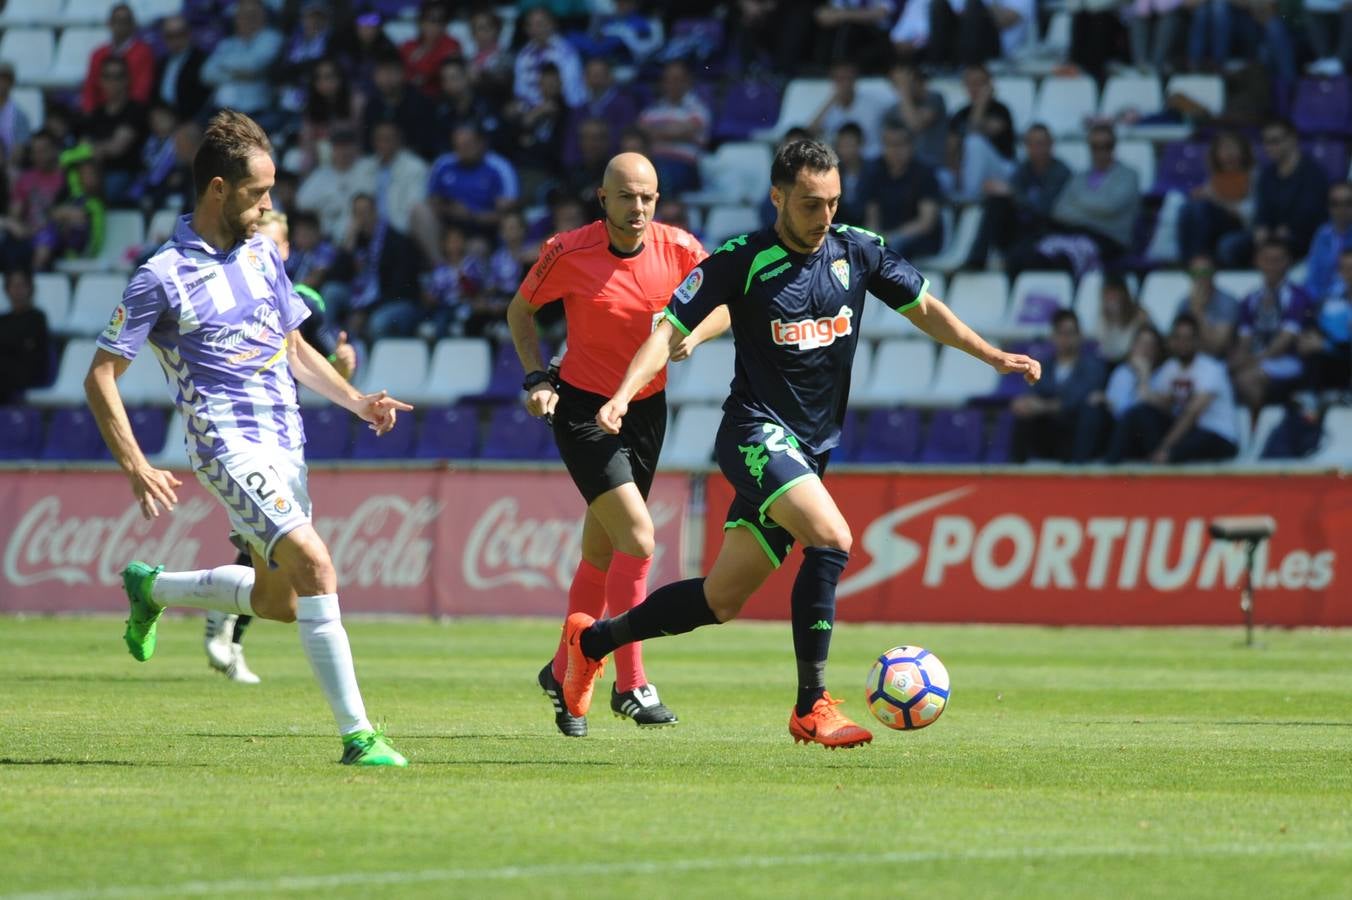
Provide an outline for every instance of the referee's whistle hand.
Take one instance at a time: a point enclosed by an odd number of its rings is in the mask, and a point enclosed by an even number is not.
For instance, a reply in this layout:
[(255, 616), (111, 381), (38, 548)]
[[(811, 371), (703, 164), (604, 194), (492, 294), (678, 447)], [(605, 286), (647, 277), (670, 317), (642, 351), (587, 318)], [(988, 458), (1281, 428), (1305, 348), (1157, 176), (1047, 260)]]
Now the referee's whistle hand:
[(609, 434), (619, 434), (623, 417), (627, 412), (627, 403), (612, 399), (605, 404), (597, 413), (596, 420), (599, 426)]
[(528, 413), (537, 418), (554, 414), (558, 401), (558, 393), (548, 385), (539, 385), (527, 395), (525, 403)]

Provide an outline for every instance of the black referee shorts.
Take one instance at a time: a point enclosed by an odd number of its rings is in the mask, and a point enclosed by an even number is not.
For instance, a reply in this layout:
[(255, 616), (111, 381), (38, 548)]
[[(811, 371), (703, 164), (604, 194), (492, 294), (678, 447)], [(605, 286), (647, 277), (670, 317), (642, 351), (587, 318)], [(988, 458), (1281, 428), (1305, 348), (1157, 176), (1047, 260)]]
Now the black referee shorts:
[(666, 430), (667, 416), (665, 393), (661, 392), (630, 404), (619, 435), (608, 434), (595, 422), (596, 415), (609, 398), (582, 390), (563, 381), (558, 388), (559, 399), (553, 415), (553, 430), (562, 461), (589, 506), (601, 494), (627, 483), (635, 483), (645, 501), (651, 488)]

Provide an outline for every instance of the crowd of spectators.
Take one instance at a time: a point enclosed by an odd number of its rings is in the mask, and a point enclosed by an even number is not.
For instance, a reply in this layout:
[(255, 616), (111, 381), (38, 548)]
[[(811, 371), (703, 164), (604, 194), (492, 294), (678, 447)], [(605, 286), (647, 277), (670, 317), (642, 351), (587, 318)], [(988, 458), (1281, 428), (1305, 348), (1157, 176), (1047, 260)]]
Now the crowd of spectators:
[[(1120, 121), (1086, 121), (1087, 167), (1066, 165), (1052, 129), (1035, 122), (1020, 133), (992, 78), (991, 66), (1015, 70), (1046, 28), (1048, 13), (1032, 0), (810, 0), (661, 3), (571, 0), (518, 4), (514, 20), (492, 4), (404, 0), (185, 0), (179, 14), (139, 23), (128, 4), (110, 8), (107, 43), (94, 50), (81, 86), (46, 92), (44, 124), (36, 130), (12, 99), (15, 69), (0, 61), (1, 259), (11, 311), (0, 326), (0, 392), (11, 398), (43, 378), (48, 337), (31, 302), (31, 273), (101, 252), (108, 209), (191, 209), (191, 160), (206, 117), (224, 105), (248, 112), (270, 131), (280, 165), (273, 205), (292, 219), (291, 277), (322, 292), (331, 315), (355, 338), (481, 336), (502, 340), (504, 307), (544, 237), (589, 219), (606, 159), (621, 149), (650, 155), (661, 175), (660, 219), (692, 225), (683, 196), (701, 188), (701, 165), (719, 141), (718, 97), (747, 80), (779, 88), (796, 75), (828, 77), (830, 94), (786, 136), (815, 135), (835, 145), (840, 156), (843, 193), (838, 219), (868, 227), (912, 259), (934, 256), (953, 239), (944, 212), (961, 205), (983, 210), (965, 269), (1106, 271), (1095, 333), (1082, 334), (1074, 311), (1049, 312), (1045, 382), (1014, 401), (1016, 458), (1187, 460), (1233, 456), (1238, 441), (1233, 410), (1348, 389), (1352, 283), (1352, 186), (1310, 156), (1278, 100), (1303, 70), (1333, 77), (1352, 61), (1352, 15), (1334, 3), (1082, 0), (1071, 5), (1073, 40), (1064, 61), (1097, 78), (1131, 67), (1223, 73), (1235, 102), (1211, 120), (1196, 119), (1186, 96), (1134, 114), (1187, 123), (1210, 144), (1204, 183), (1180, 195), (1159, 197), (1116, 154)], [(1173, 320), (1156, 331), (1132, 295), (1139, 273), (1159, 265), (1184, 267), (1192, 283)], [(1215, 284), (1215, 270), (1257, 268), (1263, 284), (1249, 296), (1231, 297)], [(937, 72), (961, 76), (965, 101), (951, 109), (929, 80)], [(864, 76), (883, 76), (887, 93), (859, 89)], [(405, 23), (407, 40), (391, 41), (390, 22)], [(1263, 90), (1247, 90), (1256, 66)]]

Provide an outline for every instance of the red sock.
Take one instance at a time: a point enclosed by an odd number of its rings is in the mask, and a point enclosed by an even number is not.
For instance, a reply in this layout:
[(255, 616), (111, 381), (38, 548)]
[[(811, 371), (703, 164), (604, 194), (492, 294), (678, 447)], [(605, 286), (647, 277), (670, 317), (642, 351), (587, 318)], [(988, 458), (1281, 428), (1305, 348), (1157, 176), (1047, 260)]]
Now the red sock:
[[(583, 558), (579, 563), (569, 590), (567, 614), (570, 615), (575, 612), (584, 612), (599, 619), (605, 611), (606, 599), (607, 572), (594, 566)], [(565, 675), (567, 654), (566, 645), (561, 637), (552, 665), (553, 676), (562, 684)]]
[[(628, 611), (642, 601), (646, 594), (647, 575), (651, 564), (651, 557), (639, 558), (615, 551), (606, 577), (606, 596), (608, 615), (612, 617)], [(622, 646), (615, 651), (616, 673), (616, 688), (621, 694), (648, 683), (643, 669), (641, 643), (636, 642)]]

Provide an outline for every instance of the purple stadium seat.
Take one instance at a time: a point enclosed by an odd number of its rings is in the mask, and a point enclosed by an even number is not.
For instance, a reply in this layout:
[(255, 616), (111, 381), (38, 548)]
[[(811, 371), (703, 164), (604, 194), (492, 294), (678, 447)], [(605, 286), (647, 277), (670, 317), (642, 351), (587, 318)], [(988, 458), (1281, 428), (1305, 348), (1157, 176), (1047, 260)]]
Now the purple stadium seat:
[(133, 432), (142, 451), (147, 455), (158, 454), (164, 447), (166, 437), (168, 416), (164, 409), (152, 407), (140, 407), (128, 410), (128, 416)]
[(986, 462), (994, 464), (1004, 464), (1010, 462), (1012, 447), (1012, 438), (1014, 419), (1012, 412), (1006, 410), (1000, 412), (996, 418), (991, 434), (985, 458)]
[(413, 455), (421, 459), (472, 459), (477, 455), (479, 416), (476, 408), (467, 404), (449, 407), (436, 407), (424, 411)]
[(920, 416), (916, 410), (904, 409), (874, 410), (868, 417), (864, 439), (858, 447), (853, 461), (874, 463), (895, 462), (915, 462), (919, 457), (921, 431)]
[(66, 408), (55, 410), (50, 420), (43, 455), (45, 459), (68, 460), (91, 460), (108, 458), (108, 452), (92, 414), (85, 408)]
[(1301, 150), (1322, 166), (1331, 184), (1346, 181), (1348, 170), (1348, 153), (1346, 145), (1340, 140), (1326, 140), (1303, 142)]
[(526, 460), (547, 459), (556, 455), (551, 431), (547, 425), (531, 416), (524, 408), (516, 404), (497, 407), (492, 411), (480, 455), (484, 459), (511, 460)]
[(34, 407), (9, 406), (0, 408), (0, 459), (11, 460), (37, 458), (41, 449), (43, 435), (41, 411)]
[(396, 427), (384, 435), (378, 435), (363, 422), (358, 425), (351, 452), (351, 458), (373, 460), (406, 459), (412, 457), (416, 430), (415, 421), (411, 415), (405, 414), (397, 420)]
[(847, 410), (843, 424), (839, 445), (832, 452), (832, 462), (855, 462), (857, 452), (862, 441), (862, 431), (859, 425), (859, 418), (854, 410)]
[(301, 413), (306, 437), (305, 454), (308, 460), (344, 459), (348, 457), (353, 416), (348, 412), (336, 407), (301, 407)]
[[(493, 362), (488, 386), (483, 394), (468, 399), (515, 402), (522, 392), (521, 386), (524, 374), (512, 343), (505, 341), (497, 347)], [(541, 349), (542, 360), (548, 361), (552, 355), (547, 347), (542, 344)]]
[(982, 460), (984, 441), (984, 416), (979, 410), (970, 409), (939, 410), (933, 416), (921, 461), (929, 463), (974, 463)]
[(713, 135), (717, 141), (745, 140), (754, 132), (772, 127), (777, 120), (781, 103), (781, 93), (777, 87), (764, 81), (739, 81), (730, 85), (716, 114)]
[(1290, 117), (1301, 134), (1314, 133), (1347, 134), (1352, 132), (1352, 81), (1346, 75), (1334, 78), (1304, 78), (1298, 83)]
[(1188, 194), (1194, 188), (1204, 183), (1207, 178), (1206, 162), (1208, 147), (1206, 143), (1180, 141), (1165, 145), (1156, 170), (1156, 177), (1152, 193), (1162, 195), (1171, 190), (1179, 191)]

